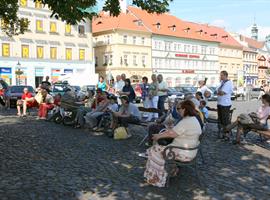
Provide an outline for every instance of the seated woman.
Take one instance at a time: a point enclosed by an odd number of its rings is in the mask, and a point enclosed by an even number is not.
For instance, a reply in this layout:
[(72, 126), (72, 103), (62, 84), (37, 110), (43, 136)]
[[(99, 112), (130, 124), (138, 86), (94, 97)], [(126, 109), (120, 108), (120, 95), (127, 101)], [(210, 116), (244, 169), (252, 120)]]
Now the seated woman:
[(125, 79), (125, 85), (122, 90), (123, 91), (119, 92), (119, 95), (122, 96), (128, 96), (130, 104), (131, 103), (132, 103), (136, 96), (133, 88), (131, 85), (131, 83), (130, 79)]
[(129, 98), (128, 96), (124, 96), (120, 97), (122, 105), (121, 106), (118, 112), (112, 112), (113, 116), (113, 120), (111, 126), (112, 130), (113, 129), (117, 128), (118, 125), (126, 127), (128, 127), (129, 122), (130, 123), (139, 123), (141, 119), (141, 114), (137, 106), (132, 103), (130, 103)]
[[(28, 99), (32, 97), (32, 94), (29, 92), (27, 87), (26, 86), (23, 90), (23, 93), (20, 100), (17, 101), (17, 116), (21, 116), (21, 108), (23, 107), (23, 103), (27, 97)], [(29, 102), (30, 103), (26, 104), (27, 108), (31, 107), (31, 103)]]
[(84, 105), (79, 107), (77, 111), (76, 118), (75, 116), (75, 121), (76, 123), (75, 128), (78, 128), (83, 127), (85, 122), (84, 117), (86, 114), (87, 113), (92, 111), (92, 110), (95, 106), (95, 102), (94, 91), (90, 90), (88, 90), (88, 92), (87, 97), (83, 100)]
[(266, 131), (268, 130), (267, 121), (268, 117), (270, 114), (270, 96), (269, 94), (265, 94), (261, 97), (262, 103), (262, 104), (258, 110), (257, 113), (244, 114), (240, 114), (235, 122), (234, 122), (226, 127), (226, 131), (229, 131), (236, 127), (237, 127), (237, 130), (236, 141), (234, 141), (234, 144), (240, 144), (241, 134), (246, 133), (253, 129), (253, 130)]
[(40, 103), (39, 108), (38, 114), (38, 118), (36, 119), (40, 119), (45, 120), (47, 118), (48, 112), (48, 111), (53, 109), (54, 107), (54, 98), (49, 94), (47, 90), (44, 90), (43, 92), (43, 96), (44, 98), (42, 103)]
[(91, 111), (86, 114), (84, 118), (85, 120), (85, 124), (86, 124), (88, 128), (92, 129), (98, 125), (99, 121), (100, 121), (103, 114), (107, 109), (108, 106), (110, 102), (108, 99), (107, 94), (106, 92), (102, 92), (102, 98), (103, 100), (99, 103), (97, 105), (96, 109)]
[[(172, 138), (174, 140), (169, 145), (182, 147), (189, 148), (193, 148), (199, 146), (199, 137), (202, 132), (200, 124), (197, 119), (196, 116), (197, 113), (195, 109), (195, 106), (189, 99), (178, 104), (177, 109), (180, 114), (183, 118), (175, 127), (166, 131), (161, 134), (157, 134), (153, 135), (153, 140), (157, 141), (160, 139), (168, 138)], [(163, 151), (166, 146), (162, 146), (157, 144), (147, 150), (148, 158), (146, 165), (146, 169), (144, 173), (144, 177), (146, 178), (147, 183), (156, 186), (160, 187), (164, 187), (166, 183), (167, 175), (168, 175), (165, 169), (165, 161), (163, 157)], [(178, 149), (174, 150), (176, 154), (176, 159), (182, 161), (190, 161), (195, 158), (196, 154), (197, 154), (197, 150), (182, 150)]]

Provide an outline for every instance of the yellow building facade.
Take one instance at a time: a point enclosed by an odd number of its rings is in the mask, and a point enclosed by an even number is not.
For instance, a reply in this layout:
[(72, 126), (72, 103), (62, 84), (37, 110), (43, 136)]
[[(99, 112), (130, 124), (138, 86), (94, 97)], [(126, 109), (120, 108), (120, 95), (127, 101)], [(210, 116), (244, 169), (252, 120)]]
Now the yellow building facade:
[(229, 78), (233, 83), (236, 87), (237, 84), (238, 76), (239, 73), (243, 72), (243, 51), (242, 47), (240, 47), (226, 46), (221, 44), (220, 46), (219, 55), (220, 70), (222, 71), (224, 70), (228, 72)]
[(123, 73), (125, 73), (128, 78), (132, 77), (132, 79), (140, 79), (144, 76), (150, 77), (152, 73), (151, 64), (151, 34), (137, 31), (137, 32), (126, 30), (116, 30), (112, 31), (108, 31), (101, 33), (93, 33), (94, 40), (96, 72), (101, 75), (105, 77), (110, 74), (114, 77)]

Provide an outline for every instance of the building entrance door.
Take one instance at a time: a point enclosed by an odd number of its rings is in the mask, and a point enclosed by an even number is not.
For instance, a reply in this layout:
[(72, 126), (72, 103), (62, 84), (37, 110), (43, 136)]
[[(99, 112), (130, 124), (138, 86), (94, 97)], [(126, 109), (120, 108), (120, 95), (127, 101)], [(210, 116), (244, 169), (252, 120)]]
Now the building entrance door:
[(43, 80), (43, 76), (36, 76), (35, 79), (35, 87), (37, 88), (39, 85), (39, 83), (40, 85)]

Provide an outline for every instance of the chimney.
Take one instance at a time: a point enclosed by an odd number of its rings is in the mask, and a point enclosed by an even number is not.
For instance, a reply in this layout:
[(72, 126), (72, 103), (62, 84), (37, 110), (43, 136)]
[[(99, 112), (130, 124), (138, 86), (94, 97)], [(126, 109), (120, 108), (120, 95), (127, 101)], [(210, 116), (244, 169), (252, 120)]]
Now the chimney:
[(126, 14), (127, 12), (127, 4), (126, 0), (119, 0), (119, 1), (121, 12)]

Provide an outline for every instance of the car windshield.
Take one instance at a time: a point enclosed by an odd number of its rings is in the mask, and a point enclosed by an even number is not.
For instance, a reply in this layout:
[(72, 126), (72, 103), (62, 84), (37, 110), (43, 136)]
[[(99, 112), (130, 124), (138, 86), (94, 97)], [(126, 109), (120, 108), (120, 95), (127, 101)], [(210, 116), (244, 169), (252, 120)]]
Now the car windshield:
[(34, 91), (33, 87), (29, 86), (13, 86), (10, 88), (10, 92), (13, 93), (23, 93), (24, 88), (27, 87), (29, 92), (34, 93)]

